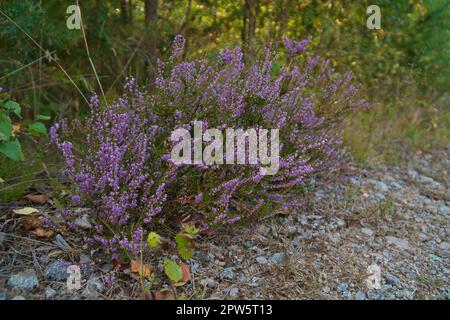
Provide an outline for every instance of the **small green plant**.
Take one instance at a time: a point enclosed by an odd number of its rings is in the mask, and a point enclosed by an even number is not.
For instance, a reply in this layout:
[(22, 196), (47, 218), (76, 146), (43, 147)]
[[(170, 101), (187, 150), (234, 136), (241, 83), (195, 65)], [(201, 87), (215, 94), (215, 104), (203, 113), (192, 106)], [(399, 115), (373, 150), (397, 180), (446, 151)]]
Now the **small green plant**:
[(147, 239), (147, 243), (149, 247), (149, 248), (154, 249), (158, 247), (161, 242), (161, 237), (155, 232), (150, 232), (148, 235)]
[[(22, 120), (22, 114), (21, 116), (22, 109), (19, 103), (12, 101), (6, 92), (2, 92), (2, 88), (0, 88), (0, 154), (14, 161), (21, 161), (25, 160), (21, 145), (16, 134), (21, 131), (21, 124), (14, 124), (13, 119)], [(47, 134), (47, 129), (44, 123), (38, 120), (50, 121), (50, 116), (42, 115), (36, 115), (36, 120), (28, 124), (27, 133), (33, 136), (41, 136)]]
[(164, 261), (164, 271), (165, 273), (171, 281), (175, 283), (179, 283), (182, 279), (183, 274), (180, 266), (176, 261), (169, 259), (166, 258)]
[(178, 253), (181, 258), (185, 260), (189, 260), (192, 256), (193, 255), (192, 248), (193, 246), (192, 241), (196, 236), (199, 231), (196, 227), (189, 224), (183, 224), (183, 231), (179, 233), (176, 234), (175, 239), (177, 245)]
[(8, 99), (9, 98), (7, 94), (0, 91), (0, 153), (9, 158), (15, 161), (24, 161), (24, 156), (20, 144), (15, 134), (15, 128), (12, 121), (12, 115), (20, 119), (21, 117), (21, 108), (19, 104)]

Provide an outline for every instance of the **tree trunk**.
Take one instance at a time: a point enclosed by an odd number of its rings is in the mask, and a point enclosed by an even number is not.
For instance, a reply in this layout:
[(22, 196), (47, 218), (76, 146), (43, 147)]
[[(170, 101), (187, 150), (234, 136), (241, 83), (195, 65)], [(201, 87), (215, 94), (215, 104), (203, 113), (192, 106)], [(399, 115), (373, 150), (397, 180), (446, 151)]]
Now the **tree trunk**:
[(242, 42), (242, 46), (244, 51), (244, 55), (253, 56), (255, 53), (255, 36), (257, 20), (257, 16), (259, 12), (259, 0), (245, 0), (245, 3), (243, 17)]
[(133, 20), (133, 4), (132, 0), (129, 0), (128, 3), (128, 10), (129, 14), (128, 14), (130, 22), (134, 21)]
[(126, 24), (128, 21), (128, 10), (127, 1), (125, 0), (121, 0), (120, 4), (121, 10), (121, 18), (123, 23)]
[(243, 25), (241, 35), (242, 47), (244, 51), (247, 45), (247, 10), (248, 12), (247, 0), (245, 0), (243, 11)]
[(155, 22), (157, 18), (157, 14), (158, 0), (145, 0), (145, 22), (148, 24), (154, 23)]
[(146, 45), (148, 52), (149, 58), (146, 62), (146, 67), (148, 71), (148, 85), (150, 89), (154, 87), (154, 81), (156, 73), (157, 47), (158, 32), (157, 27), (157, 16), (158, 0), (145, 0), (145, 24), (148, 35), (148, 44)]
[(277, 45), (279, 45), (282, 40), (283, 35), (285, 31), (287, 23), (290, 5), (291, 4), (291, 0), (280, 0), (280, 4), (278, 16), (279, 27), (277, 31), (275, 40)]
[(185, 58), (187, 54), (189, 43), (189, 38), (190, 34), (189, 31), (191, 15), (192, 1), (193, 0), (189, 0), (186, 7), (185, 15), (185, 19), (182, 25), (181, 29), (179, 33), (184, 35), (185, 41), (185, 46), (183, 56)]

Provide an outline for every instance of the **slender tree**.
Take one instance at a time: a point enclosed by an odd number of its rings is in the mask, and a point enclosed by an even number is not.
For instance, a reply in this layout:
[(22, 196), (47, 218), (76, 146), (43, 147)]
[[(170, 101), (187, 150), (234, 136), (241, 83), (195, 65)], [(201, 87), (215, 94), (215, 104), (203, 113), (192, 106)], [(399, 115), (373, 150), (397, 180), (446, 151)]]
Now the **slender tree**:
[(126, 24), (128, 21), (128, 10), (127, 1), (125, 0), (121, 0), (120, 5), (121, 14), (121, 18), (124, 24)]
[(243, 17), (242, 40), (242, 46), (245, 54), (251, 56), (254, 54), (255, 48), (255, 38), (257, 19), (258, 14), (259, 10), (259, 0), (245, 0), (244, 6)]
[(155, 74), (155, 70), (157, 55), (157, 43), (158, 37), (157, 24), (158, 4), (158, 0), (145, 0), (145, 19), (144, 19), (147, 32), (148, 32), (148, 46), (147, 44), (149, 59), (145, 62), (148, 69), (149, 81), (149, 86), (152, 87), (154, 82)]

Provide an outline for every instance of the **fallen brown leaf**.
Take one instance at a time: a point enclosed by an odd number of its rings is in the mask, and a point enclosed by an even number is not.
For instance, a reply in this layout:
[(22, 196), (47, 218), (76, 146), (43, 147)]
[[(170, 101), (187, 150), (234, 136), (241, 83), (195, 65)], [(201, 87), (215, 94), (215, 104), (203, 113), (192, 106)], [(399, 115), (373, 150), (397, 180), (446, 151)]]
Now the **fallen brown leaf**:
[(182, 262), (179, 264), (181, 265), (182, 273), (182, 279), (181, 281), (185, 283), (191, 280), (191, 277), (189, 267), (188, 265)]
[(35, 195), (29, 194), (30, 195), (26, 195), (22, 198), (24, 199), (34, 203), (43, 204), (44, 204), (49, 200), (49, 196), (45, 194), (39, 194)]
[(155, 300), (175, 300), (173, 293), (167, 290), (162, 290), (164, 291), (152, 291), (153, 295)]
[(33, 234), (34, 235), (40, 238), (44, 238), (48, 239), (51, 238), (54, 234), (55, 233), (51, 230), (46, 230), (42, 228), (37, 228), (32, 232)]
[(148, 277), (152, 272), (152, 267), (148, 264), (142, 264), (138, 261), (136, 260), (132, 260), (131, 263), (131, 272), (136, 273), (137, 273), (142, 277)]
[(40, 228), (43, 226), (43, 223), (38, 217), (34, 216), (27, 216), (25, 219), (23, 226), (26, 231), (35, 229)]

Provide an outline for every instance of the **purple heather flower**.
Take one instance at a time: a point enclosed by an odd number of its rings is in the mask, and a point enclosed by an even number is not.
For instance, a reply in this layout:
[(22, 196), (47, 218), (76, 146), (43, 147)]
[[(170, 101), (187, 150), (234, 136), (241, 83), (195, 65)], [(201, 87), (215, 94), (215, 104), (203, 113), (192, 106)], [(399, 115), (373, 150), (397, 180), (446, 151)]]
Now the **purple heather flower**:
[(294, 56), (302, 54), (310, 43), (312, 39), (312, 36), (309, 36), (309, 37), (303, 40), (299, 41), (292, 41), (287, 37), (285, 37), (285, 44), (287, 52), (290, 56)]
[[(81, 132), (82, 145), (72, 145), (69, 127), (63, 122), (50, 128), (50, 138), (61, 152), (66, 164), (66, 171), (73, 183), (75, 189), (72, 201), (92, 209), (88, 211), (93, 227), (88, 234), (80, 230), (87, 244), (103, 246), (117, 259), (124, 249), (131, 255), (140, 254), (145, 248), (144, 235), (147, 227), (170, 222), (171, 214), (185, 212), (186, 208), (176, 200), (181, 196), (194, 195), (194, 202), (205, 215), (204, 228), (209, 228), (209, 224), (230, 224), (245, 219), (247, 214), (254, 216), (264, 208), (275, 210), (281, 206), (293, 206), (296, 202), (288, 201), (287, 190), (306, 183), (313, 177), (325, 177), (337, 171), (342, 162), (340, 135), (344, 116), (354, 108), (367, 107), (367, 101), (357, 99), (358, 87), (352, 84), (352, 74), (338, 75), (330, 62), (316, 55), (300, 64), (284, 67), (276, 77), (272, 75), (273, 55), (268, 48), (260, 61), (246, 63), (241, 48), (226, 48), (220, 54), (220, 61), (214, 65), (203, 61), (182, 61), (185, 41), (179, 34), (174, 40), (172, 55), (167, 63), (158, 60), (154, 92), (142, 93), (135, 78), (127, 78), (124, 88), (124, 94), (108, 107), (101, 106), (98, 95), (91, 96), (91, 112), (82, 123), (73, 122), (71, 127)], [(193, 132), (193, 121), (203, 119), (203, 130), (210, 128), (276, 128), (280, 130), (280, 167), (276, 176), (264, 176), (259, 173), (260, 165), (244, 166), (174, 166), (169, 159), (173, 144), (164, 139), (177, 127)], [(284, 40), (290, 57), (304, 53), (312, 38), (299, 41)], [(67, 210), (62, 216), (72, 228), (76, 214)]]
[(174, 39), (172, 51), (171, 59), (177, 59), (182, 57), (184, 51), (185, 45), (185, 39), (180, 35), (176, 35)]

